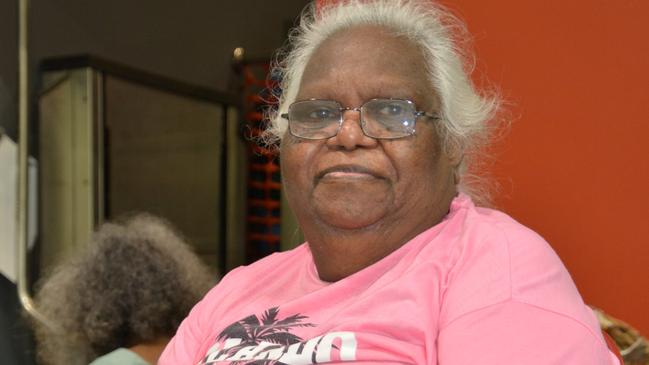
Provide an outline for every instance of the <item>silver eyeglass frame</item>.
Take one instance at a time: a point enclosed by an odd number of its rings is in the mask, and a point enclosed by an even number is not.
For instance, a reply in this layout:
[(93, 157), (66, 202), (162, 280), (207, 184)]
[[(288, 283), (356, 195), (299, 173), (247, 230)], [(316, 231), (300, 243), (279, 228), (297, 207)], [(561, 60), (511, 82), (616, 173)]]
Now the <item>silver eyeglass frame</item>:
[[(373, 98), (366, 101), (359, 107), (354, 108), (348, 107), (343, 107), (341, 103), (335, 100), (329, 99), (310, 98), (308, 99), (295, 101), (289, 105), (289, 111), (294, 104), (309, 101), (322, 101), (333, 102), (337, 104), (341, 113), (337, 128), (335, 134), (327, 137), (313, 138), (298, 136), (293, 133), (290, 127), (289, 113), (282, 113), (280, 117), (287, 120), (289, 124), (288, 129), (290, 134), (295, 137), (298, 138), (310, 140), (321, 140), (331, 138), (337, 135), (341, 130), (344, 119), (344, 111), (356, 111), (360, 113), (359, 120), (361, 129), (364, 135), (370, 138), (390, 140), (409, 137), (416, 134), (416, 120), (420, 117), (427, 117), (434, 120), (438, 120), (442, 119), (439, 115), (416, 110), (416, 105), (412, 100), (397, 98)], [(413, 123), (411, 132), (405, 135), (396, 137), (376, 137), (368, 135), (365, 130), (365, 122), (362, 117), (364, 105), (376, 100), (399, 101), (406, 102), (415, 109)]]

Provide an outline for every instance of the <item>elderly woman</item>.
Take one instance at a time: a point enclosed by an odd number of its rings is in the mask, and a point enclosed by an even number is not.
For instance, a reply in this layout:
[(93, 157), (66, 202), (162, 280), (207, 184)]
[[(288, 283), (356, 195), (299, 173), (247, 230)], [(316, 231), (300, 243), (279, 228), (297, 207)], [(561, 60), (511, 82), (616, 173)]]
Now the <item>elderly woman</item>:
[(160, 364), (312, 364), (316, 363), (465, 364), (501, 365), (506, 364), (615, 364), (591, 311), (585, 306), (563, 264), (543, 239), (501, 212), (474, 206), (467, 183), (467, 168), (477, 155), (498, 101), (474, 90), (455, 40), (462, 26), (440, 7), (429, 1), (340, 1), (320, 8), (312, 6), (305, 14), (280, 67), (284, 79), (278, 115), (274, 118), (273, 132), (281, 138), (281, 157), (284, 188), (307, 242), (292, 251), (276, 254), (232, 272), (194, 308), (162, 355)]
[(57, 268), (51, 276), (46, 278), (37, 294), (37, 306), (49, 321), (49, 326), (35, 322), (39, 360), (45, 364), (75, 364), (86, 365), (92, 361), (92, 365), (143, 365), (156, 363), (161, 352), (193, 305), (199, 300), (214, 282), (213, 277), (206, 268), (171, 227), (160, 219), (145, 215), (140, 215), (130, 219), (123, 224), (104, 224), (95, 235), (86, 252)]

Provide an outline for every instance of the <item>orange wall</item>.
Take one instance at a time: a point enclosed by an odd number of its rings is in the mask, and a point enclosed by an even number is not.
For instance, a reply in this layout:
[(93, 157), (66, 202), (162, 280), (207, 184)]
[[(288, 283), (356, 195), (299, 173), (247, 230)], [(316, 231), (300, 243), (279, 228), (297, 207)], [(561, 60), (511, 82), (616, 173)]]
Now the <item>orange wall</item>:
[(501, 189), (496, 198), (496, 205), (546, 238), (566, 264), (586, 302), (628, 322), (649, 337), (649, 1), (643, 0), (440, 0), (468, 24), (477, 56), (476, 82), (481, 83), (485, 78), (498, 87), (509, 104), (512, 125), (508, 135), (494, 147), (496, 161), (491, 169)]
[(505, 0), (444, 0), (467, 24), (474, 37), (474, 47), (478, 57), (476, 81), (485, 76), (500, 89), (509, 103), (513, 121), (510, 132), (495, 149), (497, 160), (493, 169), (502, 188), (496, 199), (498, 206), (545, 237), (556, 250), (567, 266), (587, 303), (600, 307), (611, 314), (626, 321), (649, 337), (649, 0), (557, 0), (535, 1)]

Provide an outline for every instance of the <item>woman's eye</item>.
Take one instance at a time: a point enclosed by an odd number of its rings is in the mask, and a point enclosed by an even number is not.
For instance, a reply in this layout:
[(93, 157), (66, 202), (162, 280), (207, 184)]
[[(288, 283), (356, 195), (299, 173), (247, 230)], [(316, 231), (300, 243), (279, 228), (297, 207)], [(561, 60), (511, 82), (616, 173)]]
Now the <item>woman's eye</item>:
[(321, 120), (331, 119), (334, 115), (334, 111), (330, 109), (323, 108), (319, 109), (316, 109), (312, 111), (308, 114), (310, 119)]
[(379, 111), (382, 115), (393, 116), (401, 115), (403, 112), (403, 108), (401, 105), (395, 104), (388, 104), (381, 108)]

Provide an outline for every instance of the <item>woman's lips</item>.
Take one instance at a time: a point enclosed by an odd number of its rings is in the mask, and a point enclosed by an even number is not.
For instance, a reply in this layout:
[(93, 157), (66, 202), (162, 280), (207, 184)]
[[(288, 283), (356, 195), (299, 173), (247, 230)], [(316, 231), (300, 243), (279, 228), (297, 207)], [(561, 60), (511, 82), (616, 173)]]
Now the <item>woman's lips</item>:
[(348, 172), (334, 171), (326, 174), (322, 177), (323, 179), (330, 178), (374, 178), (372, 175), (364, 173), (354, 172)]
[(335, 179), (380, 179), (384, 178), (374, 171), (363, 166), (355, 165), (337, 165), (321, 170), (316, 176), (316, 181), (320, 180)]

